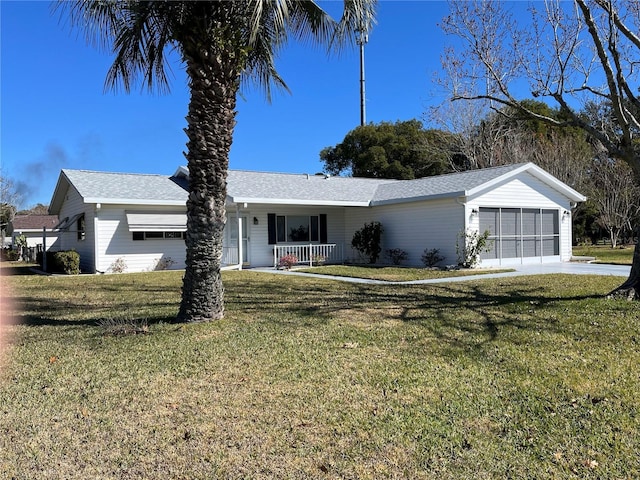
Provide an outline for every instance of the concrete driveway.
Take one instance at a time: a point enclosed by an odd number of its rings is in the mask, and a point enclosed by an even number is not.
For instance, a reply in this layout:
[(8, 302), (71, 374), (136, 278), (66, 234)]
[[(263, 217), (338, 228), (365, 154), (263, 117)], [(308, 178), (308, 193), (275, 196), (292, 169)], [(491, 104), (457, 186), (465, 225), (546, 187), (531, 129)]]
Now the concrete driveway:
[(628, 277), (631, 266), (602, 264), (579, 262), (559, 262), (530, 265), (517, 265), (506, 267), (514, 269), (514, 272), (495, 273), (423, 280), (403, 282), (394, 282), (357, 278), (342, 277), (305, 273), (301, 272), (271, 269), (255, 269), (277, 274), (306, 276), (336, 280), (353, 283), (378, 284), (429, 284), (477, 280), (539, 274), (561, 274), (594, 275)]
[(405, 283), (433, 283), (463, 281), (476, 279), (510, 277), (526, 275), (547, 274), (565, 274), (588, 275), (595, 275), (628, 277), (631, 266), (602, 264), (575, 262), (559, 262), (557, 263), (549, 263), (530, 265), (517, 265), (504, 268), (514, 268), (514, 272), (477, 275), (411, 282)]

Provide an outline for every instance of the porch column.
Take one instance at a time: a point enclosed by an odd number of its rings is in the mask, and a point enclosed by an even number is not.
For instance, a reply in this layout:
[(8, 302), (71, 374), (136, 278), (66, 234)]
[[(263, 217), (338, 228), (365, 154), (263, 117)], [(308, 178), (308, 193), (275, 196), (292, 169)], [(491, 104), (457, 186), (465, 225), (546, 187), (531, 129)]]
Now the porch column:
[(243, 236), (242, 225), (242, 219), (240, 215), (240, 209), (238, 204), (236, 204), (236, 217), (238, 224), (238, 233), (237, 237), (238, 247), (237, 252), (238, 250), (238, 269), (242, 271), (243, 261), (243, 244), (242, 240)]

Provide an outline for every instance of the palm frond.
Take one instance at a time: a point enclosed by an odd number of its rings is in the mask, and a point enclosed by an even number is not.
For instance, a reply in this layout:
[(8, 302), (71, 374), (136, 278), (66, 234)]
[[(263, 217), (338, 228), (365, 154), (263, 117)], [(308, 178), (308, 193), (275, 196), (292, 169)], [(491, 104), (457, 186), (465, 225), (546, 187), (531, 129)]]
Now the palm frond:
[(342, 18), (340, 20), (332, 38), (330, 44), (332, 49), (338, 53), (347, 45), (352, 43), (357, 39), (357, 35), (367, 35), (376, 23), (376, 14), (377, 0), (345, 0)]
[(243, 85), (250, 84), (263, 89), (268, 99), (273, 86), (289, 91), (274, 63), (290, 36), (300, 41), (322, 46), (338, 51), (356, 38), (356, 32), (368, 32), (374, 22), (376, 0), (345, 0), (342, 18), (337, 22), (313, 0), (182, 1), (88, 0), (59, 1), (54, 9), (67, 14), (72, 24), (82, 30), (88, 42), (114, 54), (115, 59), (107, 74), (105, 88), (116, 89), (121, 85), (126, 92), (130, 92), (135, 82), (141, 79), (149, 91), (155, 87), (164, 92), (169, 90), (167, 72), (171, 70), (166, 55), (167, 48), (179, 49), (183, 56), (188, 43), (189, 52), (197, 51), (194, 45), (220, 45), (243, 56), (244, 63), (240, 80)]
[(172, 10), (176, 9), (179, 4), (167, 2), (104, 1), (77, 0), (73, 2), (60, 1), (53, 8), (63, 14), (67, 13), (72, 25), (83, 32), (88, 43), (115, 54), (115, 59), (106, 76), (105, 89), (116, 89), (121, 85), (126, 92), (130, 92), (136, 81), (141, 77), (145, 86), (150, 90), (157, 86), (161, 93), (170, 91), (167, 73), (170, 69), (165, 57), (166, 48), (173, 45), (173, 38), (170, 25)]

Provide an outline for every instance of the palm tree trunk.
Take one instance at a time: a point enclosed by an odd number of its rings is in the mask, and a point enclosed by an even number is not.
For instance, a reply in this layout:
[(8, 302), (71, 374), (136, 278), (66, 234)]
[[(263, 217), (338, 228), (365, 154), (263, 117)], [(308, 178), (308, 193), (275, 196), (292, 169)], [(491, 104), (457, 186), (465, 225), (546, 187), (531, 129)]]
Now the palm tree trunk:
[(213, 47), (210, 51), (183, 51), (190, 83), (191, 95), (187, 118), (188, 126), (185, 131), (188, 137), (186, 158), (189, 170), (189, 194), (187, 203), (186, 265), (183, 283), (181, 304), (177, 318), (178, 322), (208, 321), (220, 319), (224, 316), (224, 292), (221, 275), (223, 233), (226, 219), (225, 203), (228, 160), (235, 120), (236, 95), (239, 85), (239, 60), (232, 55), (216, 52)]
[(625, 298), (629, 300), (640, 300), (640, 225), (637, 226), (636, 233), (636, 238), (638, 240), (634, 249), (634, 252), (630, 274), (627, 280), (621, 285), (608, 294), (606, 298)]

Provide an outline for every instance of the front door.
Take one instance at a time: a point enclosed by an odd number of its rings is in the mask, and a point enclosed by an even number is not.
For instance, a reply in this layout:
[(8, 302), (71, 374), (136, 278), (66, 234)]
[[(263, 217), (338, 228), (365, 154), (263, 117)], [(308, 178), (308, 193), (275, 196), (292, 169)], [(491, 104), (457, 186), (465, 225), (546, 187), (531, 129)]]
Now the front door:
[[(241, 246), (242, 244), (242, 264), (249, 264), (249, 238), (247, 216), (241, 216), (240, 219), (242, 231)], [(231, 215), (229, 219), (230, 246), (238, 248), (238, 221), (237, 216)]]

